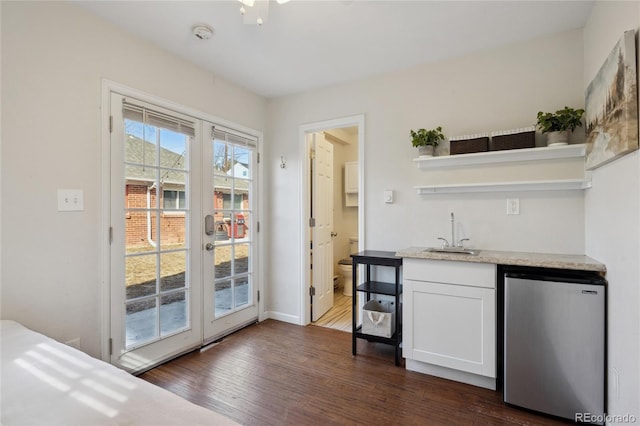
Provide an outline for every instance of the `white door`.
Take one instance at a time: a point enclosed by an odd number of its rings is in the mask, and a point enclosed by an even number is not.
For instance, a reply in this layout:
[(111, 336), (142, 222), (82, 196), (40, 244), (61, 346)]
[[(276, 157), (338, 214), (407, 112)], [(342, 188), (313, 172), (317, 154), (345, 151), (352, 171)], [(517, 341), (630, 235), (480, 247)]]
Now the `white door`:
[(312, 283), (315, 293), (312, 300), (312, 321), (316, 321), (332, 307), (334, 302), (333, 289), (333, 243), (332, 239), (333, 225), (333, 145), (324, 139), (323, 132), (312, 134), (312, 191), (311, 214), (316, 224), (312, 228)]
[(111, 362), (130, 371), (140, 371), (201, 344), (202, 338), (201, 306), (200, 193), (199, 170), (200, 148), (197, 142), (199, 135), (199, 122), (191, 117), (113, 93), (110, 98), (112, 123), (111, 142), (111, 206), (110, 213), (112, 242), (110, 246), (111, 274), (110, 292), (111, 300)]
[(205, 134), (203, 172), (204, 179), (203, 198), (203, 215), (210, 218), (212, 229), (205, 229), (204, 273), (204, 342), (209, 343), (258, 319), (258, 291), (256, 271), (258, 263), (257, 250), (257, 221), (256, 208), (258, 204), (256, 187), (257, 175), (257, 146), (256, 139), (248, 135), (210, 123), (204, 123)]

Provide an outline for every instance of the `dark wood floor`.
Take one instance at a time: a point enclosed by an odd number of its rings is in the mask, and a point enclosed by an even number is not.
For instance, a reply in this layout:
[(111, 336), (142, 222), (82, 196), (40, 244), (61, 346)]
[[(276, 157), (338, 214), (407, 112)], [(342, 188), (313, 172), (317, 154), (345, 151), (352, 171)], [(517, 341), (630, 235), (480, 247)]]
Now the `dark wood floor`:
[(359, 340), (358, 357), (351, 356), (351, 333), (315, 326), (302, 327), (272, 320), (268, 320), (237, 332), (209, 349), (193, 352), (147, 372), (139, 377), (175, 393), (197, 404), (224, 414), (244, 425), (453, 425), (488, 425), (493, 424), (548, 425), (565, 423), (504, 405), (500, 393), (409, 371), (393, 365), (393, 347)]

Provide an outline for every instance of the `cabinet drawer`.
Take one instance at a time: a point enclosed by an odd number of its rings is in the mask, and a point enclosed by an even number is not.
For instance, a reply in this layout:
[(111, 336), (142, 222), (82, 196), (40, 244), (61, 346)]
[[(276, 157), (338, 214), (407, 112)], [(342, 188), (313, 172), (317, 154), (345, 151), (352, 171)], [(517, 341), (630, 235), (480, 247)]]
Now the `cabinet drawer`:
[(404, 278), (418, 281), (426, 281), (436, 283), (463, 285), (475, 287), (492, 288), (496, 288), (496, 264), (491, 264), (453, 261), (429, 260), (405, 258), (403, 265), (403, 274)]

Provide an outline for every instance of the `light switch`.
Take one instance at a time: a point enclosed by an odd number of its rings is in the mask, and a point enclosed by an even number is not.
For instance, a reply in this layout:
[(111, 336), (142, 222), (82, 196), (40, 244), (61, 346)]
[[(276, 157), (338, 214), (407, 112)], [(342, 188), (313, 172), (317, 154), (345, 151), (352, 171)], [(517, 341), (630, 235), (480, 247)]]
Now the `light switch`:
[(58, 211), (83, 211), (84, 209), (83, 190), (71, 189), (58, 189)]
[(394, 201), (394, 191), (392, 190), (385, 190), (384, 193), (384, 199), (385, 203), (393, 203)]
[(520, 199), (517, 198), (513, 199), (507, 199), (507, 215), (519, 215), (520, 213), (519, 204), (519, 200)]

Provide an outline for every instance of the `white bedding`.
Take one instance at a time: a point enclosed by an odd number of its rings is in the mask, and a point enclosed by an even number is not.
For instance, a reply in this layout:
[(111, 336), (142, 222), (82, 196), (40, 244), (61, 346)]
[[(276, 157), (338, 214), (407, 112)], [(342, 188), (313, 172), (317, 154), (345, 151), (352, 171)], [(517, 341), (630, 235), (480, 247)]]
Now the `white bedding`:
[(196, 405), (170, 392), (138, 378), (111, 365), (29, 329), (14, 321), (2, 320), (0, 326), (1, 334), (0, 345), (1, 349), (0, 423), (5, 426), (18, 425), (217, 425), (237, 425), (233, 421), (219, 414)]

